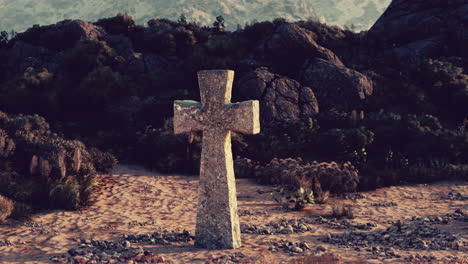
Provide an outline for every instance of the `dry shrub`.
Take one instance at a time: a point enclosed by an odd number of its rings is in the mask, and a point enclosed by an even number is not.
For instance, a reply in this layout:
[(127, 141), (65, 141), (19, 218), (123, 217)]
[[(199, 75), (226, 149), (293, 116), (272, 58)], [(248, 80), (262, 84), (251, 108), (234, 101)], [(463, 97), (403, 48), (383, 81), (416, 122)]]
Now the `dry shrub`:
[[(266, 166), (256, 165), (253, 169), (253, 174), (260, 183), (267, 183), (287, 185), (292, 185), (308, 187), (312, 187), (313, 191), (322, 192), (322, 189), (334, 193), (352, 192), (356, 191), (357, 186), (359, 182), (359, 175), (358, 171), (349, 161), (341, 164), (334, 162), (323, 162), (319, 163), (315, 161), (311, 163), (307, 163), (300, 158), (293, 159), (293, 158), (282, 159), (274, 158)], [(304, 181), (313, 186), (305, 186), (299, 181)], [(327, 194), (321, 193), (320, 195), (325, 201)], [(318, 185), (320, 185), (320, 189), (317, 189)], [(316, 182), (312, 185), (312, 181)]]
[(14, 208), (14, 203), (9, 199), (1, 195), (0, 196), (0, 222), (2, 222), (6, 220), (13, 212)]
[(354, 212), (351, 205), (345, 205), (342, 204), (338, 205), (334, 205), (332, 209), (332, 216), (338, 218), (345, 217), (349, 219), (351, 219), (355, 218)]
[(20, 202), (15, 201), (14, 204), (14, 209), (10, 217), (14, 219), (19, 219), (24, 218), (29, 219), (32, 213), (33, 212), (32, 207), (27, 204)]
[(327, 201), (329, 197), (329, 191), (323, 191), (320, 182), (317, 177), (314, 177), (312, 183), (312, 191), (313, 189), (315, 203), (320, 204), (325, 204)]
[(358, 171), (350, 162), (346, 162), (342, 164), (339, 164), (335, 162), (329, 162), (331, 163), (324, 162), (320, 163), (314, 162), (310, 164), (310, 167), (313, 175), (318, 178), (322, 188), (331, 192), (334, 193), (352, 192), (356, 191), (357, 186), (359, 182), (359, 175)]

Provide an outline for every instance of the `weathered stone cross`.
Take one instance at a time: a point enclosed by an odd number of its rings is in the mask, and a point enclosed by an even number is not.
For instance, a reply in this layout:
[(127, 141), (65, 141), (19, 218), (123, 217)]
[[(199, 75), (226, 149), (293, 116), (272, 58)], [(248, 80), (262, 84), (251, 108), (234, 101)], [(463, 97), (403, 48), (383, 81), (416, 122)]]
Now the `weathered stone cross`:
[(231, 131), (249, 134), (256, 134), (260, 132), (259, 115), (259, 102), (254, 100), (237, 103), (230, 103), (234, 72), (229, 70), (198, 71), (198, 80), (201, 98), (201, 103), (193, 101), (174, 101), (174, 132), (177, 134), (195, 131), (203, 131), (203, 136), (200, 171), (198, 210), (196, 222), (196, 235), (195, 245), (204, 248), (237, 248), (241, 247), (239, 216), (238, 218), (236, 190), (231, 145)]

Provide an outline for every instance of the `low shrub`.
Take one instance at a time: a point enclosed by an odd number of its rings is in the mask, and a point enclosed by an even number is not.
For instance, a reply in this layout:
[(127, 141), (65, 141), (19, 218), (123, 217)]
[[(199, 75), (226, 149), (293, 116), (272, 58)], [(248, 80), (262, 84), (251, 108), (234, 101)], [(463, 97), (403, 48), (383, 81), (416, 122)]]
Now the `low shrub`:
[[(314, 203), (314, 193), (310, 188), (306, 188), (301, 186), (287, 186), (278, 190), (277, 193), (272, 196), (278, 203), (282, 205), (283, 208), (287, 209), (300, 210), (304, 209), (306, 205)], [(303, 186), (308, 184), (302, 183)]]
[[(40, 208), (53, 208), (76, 209), (85, 204), (89, 199), (97, 180), (97, 172), (109, 172), (116, 164), (116, 160), (111, 154), (101, 152), (95, 149), (89, 151), (82, 142), (74, 140), (65, 140), (58, 135), (50, 131), (50, 127), (44, 118), (36, 115), (32, 116), (26, 115), (10, 115), (0, 112), (0, 138), (13, 141), (16, 147), (14, 153), (0, 159), (0, 193), (18, 202), (26, 205), (18, 209), (16, 215), (24, 215), (23, 211), (28, 211), (29, 205)], [(8, 144), (4, 144), (3, 153), (8, 153)], [(6, 140), (0, 140), (1, 144)]]
[(310, 164), (310, 168), (312, 177), (317, 177), (317, 180), (320, 182), (321, 186), (324, 190), (328, 190), (333, 193), (355, 192), (360, 181), (359, 171), (349, 162), (341, 163), (331, 162), (329, 163), (325, 162), (317, 163), (319, 162), (314, 162)]
[[(320, 185), (320, 190), (325, 190), (334, 193), (352, 192), (356, 191), (360, 179), (358, 171), (349, 161), (342, 164), (334, 162), (329, 163), (325, 162), (320, 163), (316, 162), (309, 163), (305, 162), (300, 158), (294, 159), (290, 158), (286, 159), (279, 159), (275, 158), (269, 163), (264, 166), (258, 165), (254, 167), (254, 174), (256, 179), (261, 183), (289, 185), (301, 187), (307, 186), (312, 189), (313, 186), (317, 186), (317, 181)], [(314, 180), (316, 183), (312, 184)]]
[(0, 196), (0, 222), (1, 222), (5, 221), (13, 212), (14, 210), (14, 203), (9, 199), (1, 195)]
[(174, 135), (170, 128), (162, 128), (158, 129), (148, 126), (145, 130), (137, 134), (138, 140), (131, 152), (133, 161), (140, 163), (151, 169), (157, 170), (163, 173), (173, 173), (175, 172), (189, 174), (193, 174), (198, 173), (199, 169), (201, 149), (201, 133), (194, 133), (191, 135)]
[(332, 208), (332, 217), (339, 218), (345, 217), (349, 219), (351, 219), (355, 218), (355, 216), (351, 205), (345, 205), (342, 204), (338, 205), (334, 205)]
[(234, 165), (235, 177), (238, 178), (254, 178), (254, 169), (258, 164), (258, 162), (252, 160), (247, 158), (242, 158), (238, 156), (234, 161)]
[(89, 151), (90, 157), (93, 162), (94, 167), (96, 171), (108, 174), (109, 173), (116, 167), (118, 162), (116, 158), (110, 153), (101, 151), (99, 149), (95, 148), (90, 148)]

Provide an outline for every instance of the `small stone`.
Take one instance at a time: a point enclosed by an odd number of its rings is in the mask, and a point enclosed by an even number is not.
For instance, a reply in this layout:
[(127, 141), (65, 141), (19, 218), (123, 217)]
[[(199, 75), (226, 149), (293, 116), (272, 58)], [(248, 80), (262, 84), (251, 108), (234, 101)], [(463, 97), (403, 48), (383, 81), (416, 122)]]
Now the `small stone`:
[(310, 249), (310, 246), (305, 242), (301, 242), (300, 245), (301, 248), (306, 249)]
[(88, 263), (88, 259), (86, 257), (80, 256), (75, 256), (74, 259), (75, 263), (81, 264), (85, 264)]
[(454, 250), (460, 250), (458, 249), (463, 248), (464, 244), (462, 240), (458, 239), (456, 240), (454, 240), (451, 244), (451, 248)]
[(291, 251), (295, 253), (302, 253), (303, 251), (303, 249), (299, 247), (295, 246), (293, 246), (290, 248), (290, 252)]
[(321, 251), (325, 252), (326, 250), (327, 249), (323, 246), (317, 246), (316, 249), (317, 251)]
[(76, 249), (73, 248), (71, 249), (66, 252), (72, 256), (74, 256), (78, 255), (78, 253)]
[(123, 245), (126, 249), (127, 248), (131, 247), (131, 243), (127, 240), (126, 239), (123, 243)]

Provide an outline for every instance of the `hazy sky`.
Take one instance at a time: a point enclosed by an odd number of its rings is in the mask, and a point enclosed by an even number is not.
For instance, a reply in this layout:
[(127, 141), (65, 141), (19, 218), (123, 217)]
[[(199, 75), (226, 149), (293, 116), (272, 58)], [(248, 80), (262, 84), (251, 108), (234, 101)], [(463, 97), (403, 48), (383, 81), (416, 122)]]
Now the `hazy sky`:
[(244, 26), (246, 22), (269, 20), (279, 17), (284, 17), (291, 21), (314, 17), (328, 24), (335, 24), (342, 27), (353, 24), (359, 30), (367, 30), (381, 14), (389, 4), (391, 0), (243, 0), (106, 0), (0, 0), (0, 30), (21, 32), (35, 24), (45, 25), (52, 24), (65, 19), (80, 19), (88, 21), (95, 21), (100, 18), (111, 17), (118, 12), (126, 12), (135, 19), (138, 24), (143, 24), (152, 18), (165, 17), (176, 21), (182, 12), (187, 16), (189, 21), (195, 20), (204, 25), (210, 25), (217, 15), (225, 16), (227, 27), (234, 30), (238, 24)]

